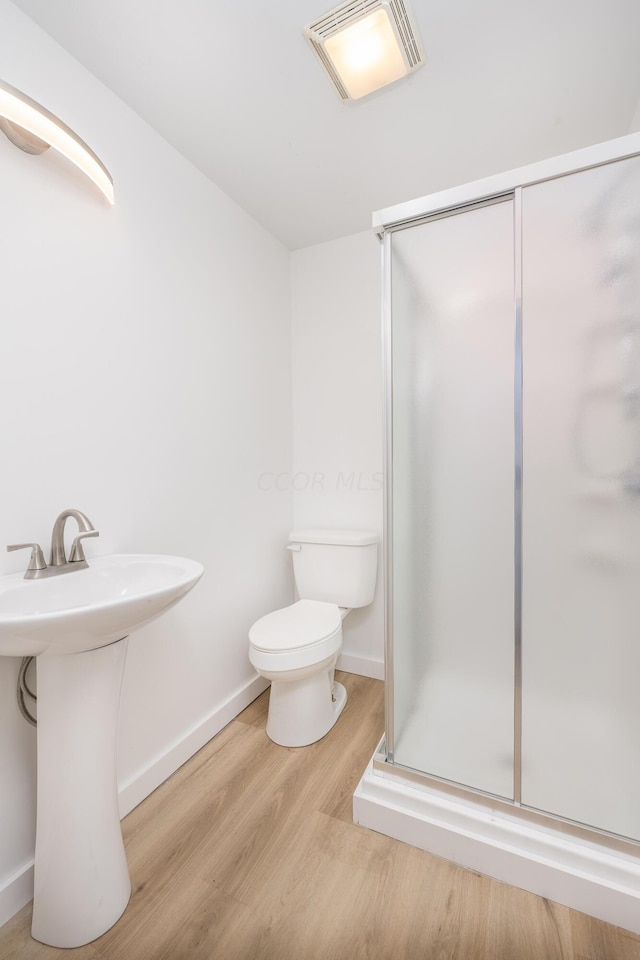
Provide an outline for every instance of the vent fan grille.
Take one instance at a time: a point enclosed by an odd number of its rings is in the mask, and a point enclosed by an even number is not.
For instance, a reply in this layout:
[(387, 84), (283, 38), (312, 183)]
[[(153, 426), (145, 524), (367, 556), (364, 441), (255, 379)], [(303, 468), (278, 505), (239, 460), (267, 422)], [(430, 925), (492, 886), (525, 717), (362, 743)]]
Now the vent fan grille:
[(307, 29), (321, 38), (325, 39), (342, 29), (350, 23), (362, 17), (366, 14), (381, 6), (383, 0), (346, 0), (348, 1), (330, 11), (308, 27)]
[(309, 35), (308, 39), (313, 49), (333, 83), (341, 99), (346, 101), (350, 99), (348, 93), (332, 63), (326, 54), (323, 45)]
[(407, 72), (411, 73), (421, 67), (425, 60), (424, 54), (409, 6), (402, 0), (347, 0), (310, 24), (304, 32), (309, 44), (335, 87), (341, 100), (351, 100), (349, 93), (324, 49), (325, 40), (381, 7), (385, 7), (393, 21), (407, 67)]
[(383, 5), (387, 7), (394, 23), (410, 73), (424, 64), (424, 56), (411, 14), (404, 0), (346, 0), (348, 1), (333, 9), (308, 26), (305, 30), (306, 37), (333, 83), (342, 100), (350, 100), (349, 94), (323, 48), (323, 42), (329, 37)]

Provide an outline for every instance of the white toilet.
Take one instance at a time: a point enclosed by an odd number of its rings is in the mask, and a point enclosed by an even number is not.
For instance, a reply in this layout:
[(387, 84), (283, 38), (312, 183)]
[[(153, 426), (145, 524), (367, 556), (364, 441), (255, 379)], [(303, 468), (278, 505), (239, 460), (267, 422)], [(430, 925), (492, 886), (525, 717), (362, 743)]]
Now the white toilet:
[(299, 600), (291, 605), (268, 614), (256, 622), (249, 631), (249, 659), (258, 673), (272, 682), (266, 732), (275, 743), (290, 747), (304, 746), (321, 739), (334, 725), (346, 703), (347, 695), (344, 686), (334, 681), (334, 669), (342, 643), (342, 621), (350, 609), (369, 605), (374, 598), (377, 564), (377, 535), (368, 531), (314, 529), (290, 533), (288, 549), (292, 551), (294, 575)]

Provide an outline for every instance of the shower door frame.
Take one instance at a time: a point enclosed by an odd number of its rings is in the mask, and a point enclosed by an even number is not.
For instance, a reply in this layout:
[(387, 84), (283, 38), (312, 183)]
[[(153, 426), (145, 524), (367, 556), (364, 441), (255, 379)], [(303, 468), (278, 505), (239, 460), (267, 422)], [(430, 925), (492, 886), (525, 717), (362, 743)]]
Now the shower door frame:
[[(381, 242), (382, 290), (382, 327), (384, 402), (383, 412), (384, 450), (384, 536), (383, 563), (385, 610), (385, 736), (373, 762), (374, 769), (386, 776), (433, 786), (458, 798), (471, 797), (476, 802), (511, 813), (541, 825), (551, 822), (571, 835), (585, 839), (606, 839), (607, 845), (637, 858), (640, 842), (525, 805), (521, 800), (522, 758), (522, 470), (523, 446), (522, 423), (522, 188), (640, 155), (640, 137), (638, 133), (587, 148), (382, 210), (373, 216), (373, 228)], [(514, 799), (510, 800), (397, 763), (394, 758), (393, 529), (393, 373), (391, 240), (393, 233), (510, 199), (514, 202), (514, 313), (515, 335), (514, 378), (514, 426), (515, 448), (514, 499)]]

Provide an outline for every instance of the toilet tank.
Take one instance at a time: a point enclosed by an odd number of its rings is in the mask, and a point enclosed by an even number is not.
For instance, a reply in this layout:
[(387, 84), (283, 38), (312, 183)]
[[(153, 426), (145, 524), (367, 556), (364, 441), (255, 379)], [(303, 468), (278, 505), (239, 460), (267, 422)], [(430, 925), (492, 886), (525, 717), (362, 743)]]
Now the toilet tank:
[(336, 603), (339, 607), (355, 608), (369, 605), (374, 598), (377, 570), (378, 536), (370, 531), (347, 530), (308, 529), (293, 531), (290, 535), (289, 548), (292, 552), (294, 575), (299, 598)]

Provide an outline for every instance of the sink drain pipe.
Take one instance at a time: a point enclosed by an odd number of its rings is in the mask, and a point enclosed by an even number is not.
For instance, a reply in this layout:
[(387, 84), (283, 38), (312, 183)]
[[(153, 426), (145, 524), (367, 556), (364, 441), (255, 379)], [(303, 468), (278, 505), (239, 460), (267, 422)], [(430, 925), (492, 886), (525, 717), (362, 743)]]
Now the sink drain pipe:
[(37, 726), (37, 721), (30, 711), (26, 704), (25, 697), (28, 697), (35, 702), (37, 698), (36, 694), (30, 689), (27, 683), (26, 676), (29, 666), (36, 657), (23, 657), (18, 675), (17, 696), (18, 706), (23, 717), (32, 725)]

